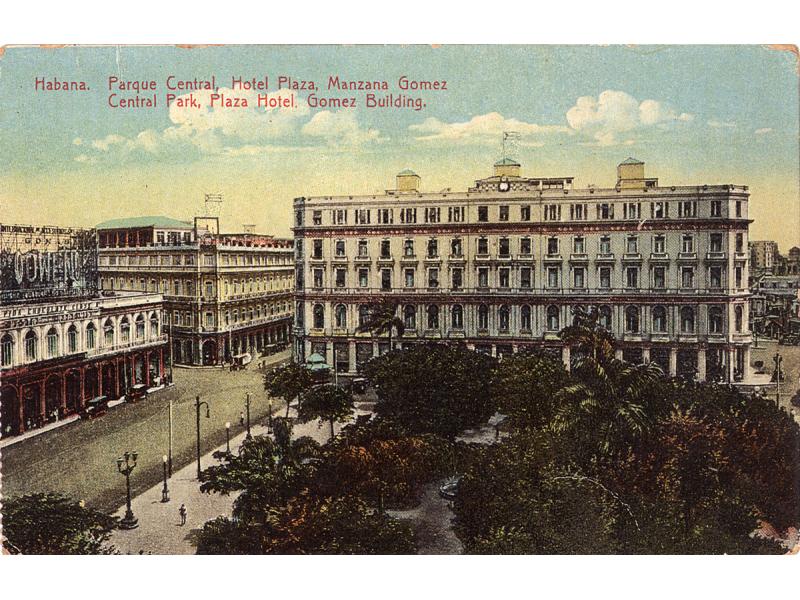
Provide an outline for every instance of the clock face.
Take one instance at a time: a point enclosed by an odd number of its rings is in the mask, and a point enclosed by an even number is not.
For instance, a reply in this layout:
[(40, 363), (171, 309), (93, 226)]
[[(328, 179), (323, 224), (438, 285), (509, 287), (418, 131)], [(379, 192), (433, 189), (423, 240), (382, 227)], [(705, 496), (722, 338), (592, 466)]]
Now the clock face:
[(510, 183), (507, 179), (503, 178), (499, 183), (498, 189), (502, 192), (506, 192), (510, 190)]

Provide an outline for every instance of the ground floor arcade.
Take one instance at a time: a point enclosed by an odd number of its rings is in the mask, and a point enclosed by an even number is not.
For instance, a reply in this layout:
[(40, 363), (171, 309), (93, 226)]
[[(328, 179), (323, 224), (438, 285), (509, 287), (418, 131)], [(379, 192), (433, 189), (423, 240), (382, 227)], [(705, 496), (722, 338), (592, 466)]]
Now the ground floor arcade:
[(281, 349), (289, 342), (291, 323), (290, 319), (224, 332), (214, 332), (191, 334), (175, 333), (171, 342), (172, 346), (171, 350), (173, 363), (177, 365), (212, 366), (230, 362), (233, 356), (246, 353), (253, 355), (264, 354)]
[(3, 372), (0, 388), (0, 405), (3, 436), (17, 435), (29, 430), (39, 428), (49, 423), (83, 411), (92, 399), (103, 397), (108, 400), (115, 400), (128, 395), (134, 390), (160, 385), (165, 380), (166, 345), (162, 343), (157, 346), (119, 354), (88, 359), (79, 356), (66, 360), (43, 361)]

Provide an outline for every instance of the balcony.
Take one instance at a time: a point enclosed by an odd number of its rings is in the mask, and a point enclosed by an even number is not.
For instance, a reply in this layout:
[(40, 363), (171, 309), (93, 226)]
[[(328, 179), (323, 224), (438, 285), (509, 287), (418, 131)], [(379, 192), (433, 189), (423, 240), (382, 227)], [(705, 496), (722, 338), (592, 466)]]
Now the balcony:
[(652, 252), (649, 257), (650, 262), (669, 262), (670, 258), (668, 254), (664, 252)]
[(697, 253), (692, 251), (693, 252), (684, 252), (686, 251), (678, 253), (678, 261), (697, 261)]
[(571, 253), (569, 261), (575, 263), (588, 263), (589, 259), (588, 254), (584, 253)]
[(597, 262), (615, 262), (615, 254), (611, 252), (601, 252), (596, 255), (595, 260)]
[(706, 255), (706, 261), (722, 261), (726, 260), (726, 253), (723, 251), (709, 251)]

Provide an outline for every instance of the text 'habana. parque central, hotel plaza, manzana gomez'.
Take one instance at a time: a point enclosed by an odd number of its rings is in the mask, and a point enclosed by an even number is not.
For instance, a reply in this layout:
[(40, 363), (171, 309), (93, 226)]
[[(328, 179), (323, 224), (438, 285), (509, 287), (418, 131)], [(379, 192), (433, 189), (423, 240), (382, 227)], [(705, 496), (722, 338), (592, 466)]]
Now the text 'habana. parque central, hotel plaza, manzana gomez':
[(561, 344), (558, 331), (572, 322), (575, 309), (596, 309), (600, 323), (614, 334), (617, 356), (632, 363), (654, 362), (666, 373), (747, 385), (750, 375), (748, 187), (734, 184), (664, 185), (645, 175), (645, 164), (631, 157), (618, 165), (614, 186), (574, 189), (572, 177), (527, 177), (517, 161), (506, 157), (495, 163), (493, 173), (462, 192), (423, 192), (418, 175), (407, 169), (397, 175), (395, 188), (380, 195), (303, 197), (294, 199), (293, 240), (255, 233), (252, 227), (224, 234), (216, 217), (196, 217), (191, 221), (162, 216), (114, 219), (91, 229), (63, 229), (41, 226), (2, 225), (3, 304), (0, 308), (3, 436), (15, 435), (90, 409), (94, 403), (125, 399), (169, 383), (172, 365), (217, 368), (244, 354), (264, 354), (291, 345), (296, 362), (318, 354), (341, 375), (355, 375), (366, 361), (390, 349), (389, 336), (362, 331), (376, 303), (394, 306), (405, 330), (391, 342), (396, 349), (429, 341), (460, 343), (495, 357), (534, 347), (559, 355), (569, 366), (570, 349)]

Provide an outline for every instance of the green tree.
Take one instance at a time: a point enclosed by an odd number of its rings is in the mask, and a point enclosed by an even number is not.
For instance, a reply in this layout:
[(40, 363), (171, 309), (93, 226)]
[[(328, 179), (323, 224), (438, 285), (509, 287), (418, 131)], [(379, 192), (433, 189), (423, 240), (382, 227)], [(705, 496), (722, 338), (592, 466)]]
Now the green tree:
[(334, 385), (320, 385), (311, 389), (304, 397), (298, 409), (298, 418), (301, 423), (304, 423), (319, 419), (330, 423), (330, 441), (334, 440), (334, 422), (343, 422), (350, 418), (354, 411), (354, 405), (351, 393)]
[(376, 336), (388, 334), (389, 348), (393, 349), (393, 332), (397, 332), (397, 337), (402, 337), (405, 330), (405, 325), (403, 320), (397, 316), (398, 304), (388, 299), (385, 299), (380, 302), (371, 304), (368, 309), (367, 320), (356, 329), (360, 333), (369, 332)]
[(516, 427), (545, 427), (551, 423), (556, 409), (555, 395), (569, 380), (569, 374), (561, 361), (540, 352), (519, 352), (503, 359), (497, 366), (492, 381), (491, 388), (498, 410), (510, 417)]
[(596, 362), (602, 364), (610, 362), (614, 357), (614, 338), (610, 331), (600, 324), (600, 314), (597, 308), (593, 307), (588, 311), (579, 306), (573, 310), (573, 323), (560, 331), (559, 336), (564, 344), (575, 350), (577, 355), (590, 357)]
[(304, 392), (308, 390), (314, 383), (312, 376), (304, 366), (296, 363), (291, 363), (272, 370), (264, 375), (264, 387), (266, 391), (270, 396), (283, 399), (286, 403), (286, 416), (288, 419), (290, 404), (296, 398), (300, 398)]
[(402, 351), (385, 354), (368, 362), (363, 371), (377, 391), (378, 401), (374, 410), (379, 416), (396, 422), (410, 433), (433, 433), (451, 440), (466, 428), (485, 423), (496, 409), (490, 386), (495, 361), (490, 357), (458, 345), (426, 344)]
[(85, 507), (82, 502), (76, 502), (60, 494), (50, 493), (36, 493), (6, 500), (3, 504), (3, 534), (7, 539), (7, 549), (14, 554), (113, 554), (114, 549), (106, 544), (118, 520), (111, 515)]

